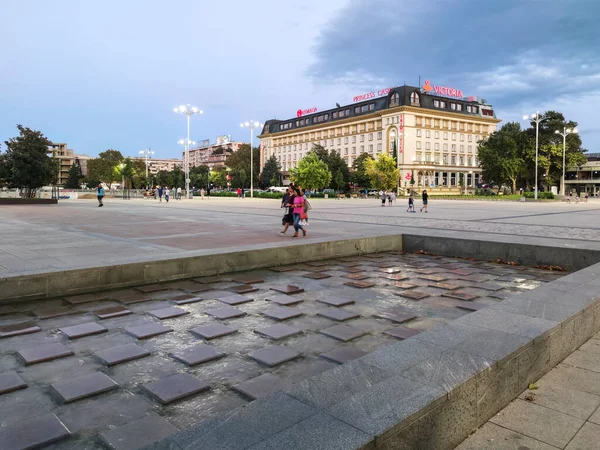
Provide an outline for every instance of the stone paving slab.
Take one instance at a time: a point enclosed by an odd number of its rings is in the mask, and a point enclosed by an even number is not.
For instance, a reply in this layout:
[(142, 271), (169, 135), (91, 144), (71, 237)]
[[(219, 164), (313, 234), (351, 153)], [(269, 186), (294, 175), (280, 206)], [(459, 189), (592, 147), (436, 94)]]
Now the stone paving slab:
[(332, 307), (324, 310), (319, 311), (317, 314), (324, 317), (337, 321), (346, 321), (360, 317), (360, 315), (355, 313), (349, 312), (340, 308)]
[(160, 323), (147, 323), (149, 324), (144, 324), (125, 328), (125, 331), (140, 340), (147, 339), (167, 333), (173, 332), (173, 328), (167, 327)]
[(170, 298), (175, 303), (179, 305), (183, 305), (187, 304), (196, 303), (201, 301), (205, 299), (193, 295), (183, 294), (185, 295), (181, 295), (174, 297)]
[(104, 333), (108, 331), (108, 329), (95, 322), (86, 323), (58, 329), (70, 339), (76, 339), (80, 338), (94, 335)]
[(301, 310), (284, 306), (274, 307), (264, 312), (264, 316), (275, 320), (282, 321), (302, 316), (304, 314)]
[(35, 418), (31, 418), (25, 423), (5, 428), (0, 431), (0, 448), (3, 450), (24, 450), (36, 448), (67, 438), (70, 434), (69, 430), (65, 426), (54, 414), (47, 414)]
[(355, 327), (350, 326), (346, 325), (337, 325), (320, 331), (320, 333), (338, 340), (345, 342), (355, 339), (362, 336), (366, 334), (366, 332)]
[(316, 299), (317, 302), (323, 303), (332, 306), (336, 307), (340, 307), (350, 305), (355, 303), (356, 302), (352, 299), (348, 298), (343, 298), (333, 296), (326, 298)]
[(62, 316), (77, 313), (77, 312), (68, 307), (64, 306), (58, 306), (54, 307), (35, 309), (31, 312), (40, 319), (48, 319)]
[(185, 315), (190, 314), (190, 312), (178, 307), (166, 307), (168, 308), (163, 308), (155, 310), (151, 310), (149, 313), (154, 316), (161, 320), (169, 319), (172, 318), (176, 318)]
[(14, 371), (10, 371), (8, 372), (0, 373), (0, 395), (19, 390), (27, 388), (27, 383)]
[(341, 364), (348, 362), (366, 355), (369, 353), (353, 347), (340, 347), (320, 355), (321, 357), (332, 361)]
[(266, 347), (253, 352), (248, 355), (251, 358), (270, 367), (276, 366), (300, 357), (300, 354), (288, 348), (273, 346), (271, 347)]
[(424, 331), (419, 329), (414, 329), (403, 327), (396, 327), (386, 330), (385, 334), (389, 335), (398, 339), (407, 339), (411, 337), (415, 336)]
[(154, 414), (151, 414), (138, 420), (104, 432), (100, 434), (101, 439), (110, 449), (117, 450), (135, 450), (151, 444), (164, 438), (177, 431), (177, 428), (165, 419)]
[(34, 333), (41, 331), (41, 328), (30, 322), (23, 322), (14, 324), (6, 325), (0, 325), (0, 338), (4, 338)]
[(1, 305), (0, 308), (0, 316), (1, 316), (18, 313), (17, 312), (19, 311), (17, 309), (10, 305)]
[(67, 403), (104, 393), (119, 388), (118, 384), (114, 382), (111, 378), (100, 372), (96, 372), (76, 378), (74, 378), (51, 384), (52, 389), (59, 395), (63, 402)]
[(292, 306), (301, 303), (305, 300), (297, 296), (293, 296), (281, 294), (271, 295), (267, 296), (266, 300), (279, 305), (286, 306)]
[(129, 344), (124, 346), (114, 347), (96, 352), (95, 355), (103, 361), (106, 365), (111, 366), (134, 360), (152, 355), (151, 352), (135, 344)]
[(114, 306), (116, 307), (111, 307), (95, 310), (91, 312), (101, 320), (125, 316), (134, 313), (128, 309), (121, 306)]
[(273, 325), (258, 329), (255, 330), (255, 333), (269, 338), (274, 340), (278, 340), (297, 335), (302, 333), (303, 331), (290, 326), (282, 324)]
[(275, 392), (283, 390), (287, 385), (286, 381), (275, 375), (267, 373), (233, 386), (232, 388), (253, 400), (270, 395)]
[(171, 356), (189, 366), (192, 366), (215, 360), (226, 356), (226, 353), (220, 351), (206, 344), (198, 344), (196, 346), (172, 353)]
[(54, 343), (21, 350), (17, 353), (26, 365), (32, 365), (70, 356), (74, 354), (72, 350), (60, 343)]
[(247, 314), (243, 311), (229, 306), (225, 307), (219, 308), (205, 311), (205, 313), (216, 318), (220, 320), (225, 320), (244, 316)]
[(144, 385), (143, 388), (163, 404), (168, 404), (210, 389), (208, 384), (186, 373), (182, 373), (167, 377), (155, 382)]
[(221, 324), (217, 323), (213, 323), (194, 328), (189, 330), (192, 333), (199, 336), (204, 339), (209, 340), (215, 339), (221, 337), (237, 333), (237, 329)]
[(253, 300), (252, 298), (246, 297), (242, 295), (237, 294), (233, 294), (232, 296), (231, 292), (229, 295), (223, 296), (218, 297), (217, 300), (228, 305), (233, 306), (241, 305), (242, 304), (252, 302)]

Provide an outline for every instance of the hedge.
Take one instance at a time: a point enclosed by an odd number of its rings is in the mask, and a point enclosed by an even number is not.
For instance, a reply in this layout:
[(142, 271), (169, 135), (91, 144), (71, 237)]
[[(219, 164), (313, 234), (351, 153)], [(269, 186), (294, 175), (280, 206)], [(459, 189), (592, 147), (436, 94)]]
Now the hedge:
[[(555, 198), (553, 193), (551, 192), (538, 192), (538, 199), (553, 199)], [(534, 192), (524, 192), (524, 197), (529, 199), (533, 199), (535, 197)]]

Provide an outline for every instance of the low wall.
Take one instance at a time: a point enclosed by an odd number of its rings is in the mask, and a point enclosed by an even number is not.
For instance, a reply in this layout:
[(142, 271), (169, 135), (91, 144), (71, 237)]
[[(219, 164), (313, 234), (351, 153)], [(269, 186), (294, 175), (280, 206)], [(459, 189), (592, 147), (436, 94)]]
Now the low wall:
[(48, 198), (34, 198), (32, 199), (16, 198), (0, 197), (0, 205), (24, 205), (47, 204), (57, 204), (59, 200)]

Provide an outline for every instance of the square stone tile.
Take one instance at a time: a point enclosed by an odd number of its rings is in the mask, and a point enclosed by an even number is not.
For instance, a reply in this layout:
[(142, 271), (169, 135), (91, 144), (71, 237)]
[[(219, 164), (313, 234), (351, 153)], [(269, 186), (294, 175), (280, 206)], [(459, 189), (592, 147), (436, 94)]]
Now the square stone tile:
[(65, 301), (71, 305), (75, 305), (92, 302), (103, 300), (109, 297), (107, 293), (89, 293), (87, 294), (83, 294), (65, 297)]
[(272, 294), (265, 298), (266, 301), (270, 301), (273, 303), (278, 304), (284, 306), (288, 306), (298, 304), (305, 301), (300, 297), (296, 297), (283, 294)]
[(353, 281), (345, 282), (344, 285), (348, 286), (362, 289), (369, 288), (373, 287), (375, 284), (371, 282), (360, 281), (356, 280), (358, 281)]
[(348, 325), (340, 324), (320, 331), (320, 333), (338, 340), (345, 342), (349, 341), (367, 334), (366, 332), (362, 330)]
[(17, 313), (19, 311), (17, 309), (10, 305), (0, 305), (0, 316), (6, 315), (13, 314)]
[(397, 274), (382, 274), (381, 273), (380, 278), (386, 279), (394, 281), (401, 281), (406, 280), (410, 278), (408, 275), (404, 275), (404, 274), (399, 273)]
[(242, 295), (229, 293), (231, 294), (224, 296), (220, 296), (216, 298), (219, 301), (226, 304), (233, 306), (241, 304), (248, 303), (254, 301), (252, 298), (246, 297)]
[(474, 299), (479, 297), (480, 296), (465, 293), (458, 291), (453, 291), (449, 292), (446, 292), (441, 295), (443, 297), (452, 298), (465, 301), (470, 301)]
[(488, 305), (483, 304), (475, 302), (461, 301), (460, 302), (460, 303), (456, 305), (456, 307), (463, 310), (472, 311), (477, 311), (488, 307)]
[(277, 267), (270, 267), (269, 270), (276, 272), (280, 272), (280, 273), (293, 271), (297, 269), (296, 268), (292, 266), (281, 266)]
[(246, 315), (244, 311), (228, 306), (226, 307), (208, 310), (205, 313), (220, 320), (224, 320), (233, 318), (242, 317)]
[(223, 325), (224, 324), (215, 323), (213, 324), (208, 324), (197, 327), (189, 330), (191, 333), (201, 337), (202, 339), (210, 340), (225, 336), (236, 333), (238, 330), (234, 328)]
[(419, 275), (418, 279), (423, 279), (428, 281), (437, 282), (442, 282), (447, 280), (448, 278), (443, 276), (437, 275)]
[(360, 317), (360, 315), (355, 313), (349, 312), (345, 310), (335, 307), (331, 307), (324, 310), (318, 312), (317, 315), (331, 319), (337, 321), (345, 321), (353, 319)]
[(110, 449), (117, 450), (135, 450), (140, 449), (161, 440), (178, 431), (177, 428), (165, 419), (154, 414), (151, 414), (132, 422), (126, 424), (119, 427), (110, 429), (100, 434), (100, 438)]
[(103, 361), (106, 365), (111, 366), (130, 361), (151, 355), (151, 352), (133, 343), (122, 346), (110, 348), (105, 350), (98, 351), (94, 354)]
[(237, 285), (229, 287), (228, 290), (229, 290), (235, 293), (240, 294), (255, 292), (259, 290), (259, 289), (251, 285), (247, 284), (240, 284), (242, 285)]
[(281, 378), (275, 375), (267, 373), (233, 386), (232, 389), (239, 392), (253, 400), (267, 396), (277, 391), (283, 390), (288, 384)]
[(380, 268), (382, 269), (386, 269), (395, 267), (396, 263), (390, 262), (379, 262), (381, 263), (376, 263), (375, 266)]
[(588, 449), (592, 450), (598, 448), (598, 444), (600, 441), (600, 426), (589, 422), (585, 423), (565, 449), (566, 450), (584, 450)]
[(264, 316), (280, 321), (286, 320), (302, 316), (304, 313), (300, 310), (283, 306), (275, 307), (270, 309), (263, 313)]
[(256, 276), (248, 275), (240, 275), (232, 277), (232, 281), (242, 284), (247, 285), (257, 284), (264, 283), (264, 279), (260, 277)]
[(167, 319), (174, 318), (189, 314), (189, 311), (176, 307), (169, 307), (150, 311), (150, 314), (162, 320)]
[(557, 448), (508, 429), (501, 427), (490, 422), (487, 422), (478, 430), (459, 445), (455, 450), (557, 450)]
[(150, 296), (144, 293), (136, 293), (138, 294), (133, 294), (126, 296), (121, 297), (117, 299), (120, 302), (126, 305), (127, 305), (144, 302), (154, 300)]
[(359, 273), (352, 273), (345, 275), (342, 276), (342, 278), (346, 278), (354, 280), (364, 280), (372, 277), (372, 276), (362, 272)]
[(195, 295), (191, 294), (181, 294), (183, 295), (178, 295), (170, 298), (173, 302), (179, 305), (180, 305), (199, 302), (203, 300), (203, 298), (201, 298)]
[(369, 353), (353, 347), (340, 347), (319, 355), (320, 356), (328, 360), (341, 364), (348, 362), (366, 355)]
[(53, 307), (50, 307), (35, 309), (31, 312), (35, 315), (40, 319), (47, 319), (78, 313), (66, 306), (57, 306)]
[(404, 290), (406, 291), (397, 292), (396, 294), (400, 296), (414, 300), (420, 300), (426, 298), (430, 296), (430, 294), (413, 290)]
[(66, 438), (70, 436), (70, 432), (60, 420), (53, 414), (45, 414), (37, 417), (31, 418), (21, 423), (3, 428), (0, 432), (0, 449), (5, 450), (21, 450), (38, 448)]
[(300, 354), (288, 348), (275, 346), (267, 347), (254, 351), (247, 356), (261, 363), (270, 367), (276, 366), (300, 357)]
[(111, 318), (124, 316), (129, 315), (134, 313), (132, 311), (122, 306), (117, 306), (113, 307), (110, 307), (97, 310), (91, 312), (97, 317), (102, 320)]
[(108, 329), (95, 322), (91, 322), (68, 327), (60, 328), (58, 329), (63, 333), (70, 339), (74, 339), (103, 333), (108, 331)]
[(146, 384), (143, 388), (158, 400), (161, 404), (168, 404), (210, 389), (208, 384), (186, 373), (180, 373), (162, 379), (158, 381)]
[(329, 278), (332, 276), (328, 274), (323, 272), (312, 272), (301, 276), (304, 276), (302, 277), (312, 279), (319, 280)]
[(0, 374), (0, 395), (22, 389), (24, 389), (28, 386), (20, 376), (14, 371), (8, 371)]
[(275, 340), (283, 339), (292, 336), (297, 335), (302, 333), (302, 331), (293, 327), (287, 325), (281, 324), (276, 324), (269, 326), (255, 330), (255, 333), (269, 338)]
[(65, 403), (67, 403), (93, 396), (119, 388), (117, 383), (101, 372), (95, 372), (76, 378), (68, 378), (62, 381), (51, 384), (51, 388), (58, 394)]
[(41, 331), (41, 328), (37, 326), (32, 322), (22, 322), (17, 324), (5, 325), (0, 325), (0, 338), (3, 338), (33, 333)]
[(125, 331), (140, 340), (151, 338), (160, 335), (174, 331), (173, 329), (165, 326), (161, 323), (148, 323), (135, 326), (125, 328)]
[(167, 285), (159, 284), (150, 284), (148, 285), (138, 286), (133, 289), (135, 289), (143, 293), (151, 293), (170, 289)]
[(497, 291), (501, 290), (505, 287), (501, 285), (496, 283), (490, 282), (482, 282), (484, 283), (479, 283), (474, 286), (475, 287), (479, 289), (482, 289), (490, 291)]
[(194, 346), (177, 352), (171, 353), (172, 357), (184, 363), (189, 366), (192, 366), (221, 358), (227, 355), (225, 353), (220, 351), (211, 346), (204, 344), (199, 344)]
[(409, 312), (394, 310), (387, 311), (383, 311), (373, 315), (377, 318), (386, 319), (398, 323), (404, 323), (412, 320), (418, 317), (417, 316)]
[(402, 272), (403, 269), (401, 267), (397, 267), (391, 266), (393, 267), (383, 268), (379, 268), (378, 271), (379, 272), (386, 274), (396, 274)]
[(198, 284), (200, 283), (195, 282), (191, 282), (189, 283), (193, 283), (187, 290), (195, 294), (200, 293), (208, 292), (214, 290), (214, 288), (208, 285)]
[(69, 348), (60, 343), (39, 345), (35, 347), (16, 352), (26, 365), (31, 365), (49, 361), (60, 358), (70, 356), (74, 354)]
[(401, 281), (399, 281), (395, 283), (394, 282), (393, 286), (402, 289), (412, 289), (416, 287), (418, 287), (418, 285), (413, 283)]
[(341, 271), (346, 272), (351, 274), (355, 274), (359, 273), (364, 272), (364, 269), (359, 267), (344, 267), (339, 269)]
[(280, 285), (282, 286), (277, 286), (271, 287), (271, 290), (285, 294), (290, 295), (296, 294), (304, 292), (304, 289), (294, 285)]
[(355, 302), (355, 301), (348, 298), (342, 297), (333, 297), (335, 296), (316, 300), (318, 302), (326, 304), (330, 306), (339, 307), (348, 305), (356, 303)]
[(203, 284), (208, 284), (231, 281), (231, 278), (222, 277), (218, 276), (209, 276), (207, 277), (196, 278), (192, 280), (194, 281)]
[(403, 327), (397, 327), (386, 330), (384, 333), (390, 336), (400, 339), (406, 339), (410, 337), (414, 336), (420, 333), (425, 330), (419, 329), (414, 329)]
[(453, 290), (461, 288), (462, 286), (457, 285), (450, 283), (442, 282), (439, 282), (435, 283), (429, 284), (429, 287), (432, 287), (447, 290)]

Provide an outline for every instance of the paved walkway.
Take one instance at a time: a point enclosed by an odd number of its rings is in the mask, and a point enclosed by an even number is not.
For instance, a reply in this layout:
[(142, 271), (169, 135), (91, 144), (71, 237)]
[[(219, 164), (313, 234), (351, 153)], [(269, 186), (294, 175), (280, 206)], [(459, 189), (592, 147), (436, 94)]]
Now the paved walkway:
[(598, 333), (537, 382), (538, 389), (525, 391), (515, 400), (460, 445), (455, 450), (596, 450), (600, 447), (600, 333)]
[(600, 249), (600, 201), (592, 200), (586, 204), (538, 203), (432, 200), (428, 213), (407, 214), (403, 198), (393, 207), (382, 208), (377, 200), (313, 200), (308, 237), (294, 240), (279, 234), (282, 214), (278, 200), (214, 198), (203, 201), (198, 199), (158, 203), (151, 199), (124, 200), (106, 199), (104, 208), (98, 208), (93, 200), (62, 201), (58, 205), (38, 206), (5, 206), (0, 209), (0, 276), (50, 271), (208, 254), (217, 252), (286, 245), (296, 245), (306, 242), (385, 235), (406, 232), (439, 236), (476, 238)]

